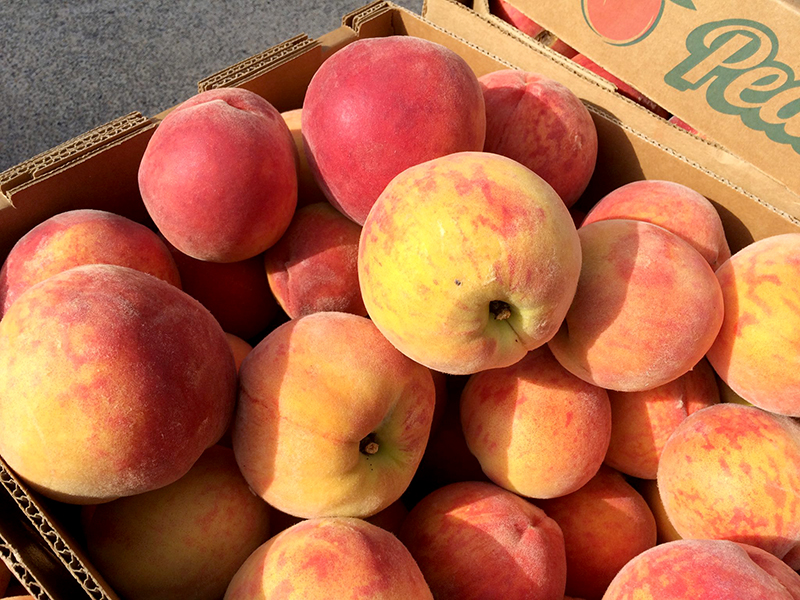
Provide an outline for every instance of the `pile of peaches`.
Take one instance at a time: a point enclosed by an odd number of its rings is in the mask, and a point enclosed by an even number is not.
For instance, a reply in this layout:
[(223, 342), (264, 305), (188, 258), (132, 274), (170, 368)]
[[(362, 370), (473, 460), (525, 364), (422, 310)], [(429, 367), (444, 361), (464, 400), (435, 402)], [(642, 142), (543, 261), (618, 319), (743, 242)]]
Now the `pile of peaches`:
[(302, 109), (281, 114), (263, 98), (240, 88), (203, 92), (170, 111), (155, 131), (139, 165), (140, 194), (152, 221), (146, 226), (97, 209), (64, 212), (31, 229), (11, 250), (0, 273), (0, 456), (34, 491), (54, 501), (82, 505), (83, 544), (101, 575), (122, 598), (232, 600), (266, 598), (547, 600), (800, 599), (800, 358), (800, 233), (765, 238), (731, 254), (715, 205), (695, 191), (668, 181), (638, 181), (613, 191), (583, 215), (574, 210), (595, 170), (599, 139), (590, 112), (568, 88), (537, 74), (508, 70), (477, 77), (461, 57), (434, 42), (400, 36), (356, 41), (328, 58), (309, 85)]

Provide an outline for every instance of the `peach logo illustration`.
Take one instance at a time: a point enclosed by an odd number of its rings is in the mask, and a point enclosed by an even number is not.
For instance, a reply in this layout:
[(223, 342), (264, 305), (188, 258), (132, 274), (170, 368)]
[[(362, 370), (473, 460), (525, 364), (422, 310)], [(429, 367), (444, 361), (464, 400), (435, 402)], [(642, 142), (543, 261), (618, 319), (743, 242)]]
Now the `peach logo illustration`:
[(691, 10), (696, 10), (692, 0), (582, 0), (583, 15), (587, 23), (593, 31), (603, 38), (606, 43), (619, 46), (631, 45), (640, 42), (652, 32), (658, 23), (664, 11), (665, 3), (669, 1)]

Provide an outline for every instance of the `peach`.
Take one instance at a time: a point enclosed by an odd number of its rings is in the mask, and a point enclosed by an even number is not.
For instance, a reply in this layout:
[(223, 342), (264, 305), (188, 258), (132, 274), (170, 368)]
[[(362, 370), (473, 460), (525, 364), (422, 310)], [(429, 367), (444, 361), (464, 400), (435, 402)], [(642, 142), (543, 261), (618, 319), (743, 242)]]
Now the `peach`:
[(301, 522), (273, 537), (251, 554), (233, 578), (224, 596), (224, 600), (265, 600), (275, 598), (290, 600), (326, 600), (332, 598), (339, 600), (432, 600), (432, 596), (420, 570), (406, 548), (391, 533), (360, 519), (339, 517), (314, 519)]
[(539, 25), (507, 0), (490, 0), (490, 13), (498, 17), (539, 42), (570, 59), (577, 54), (576, 50)]
[(359, 287), (357, 266), (358, 244), (362, 228), (325, 202), (311, 205), (298, 209), (289, 227), (281, 240), (264, 254), (264, 265), (269, 285), (277, 301), (291, 319), (317, 312), (331, 311), (346, 312), (362, 316), (367, 316)]
[(359, 39), (337, 52), (323, 63), (310, 82), (303, 102), (302, 127), (306, 155), (316, 180), (331, 203), (353, 221), (363, 224), (371, 207), (392, 178), (411, 166), (455, 152), (482, 150), (485, 136), (485, 119), (483, 98), (477, 78), (464, 59), (448, 48), (430, 41), (409, 36)]
[(581, 260), (580, 244), (568, 209), (547, 182), (516, 161), (488, 152), (455, 153), (411, 168), (396, 177), (376, 202), (361, 233), (358, 268), (361, 291), (370, 317), (382, 333), (403, 353), (429, 368), (449, 374), (470, 374), (491, 368), (511, 366), (531, 350), (544, 344), (556, 333), (567, 312), (577, 284)]
[[(668, 119), (670, 115), (667, 111), (641, 92), (608, 71), (593, 61), (583, 54), (578, 54), (571, 57), (574, 62), (605, 79), (614, 85), (619, 93), (664, 119)], [(619, 23), (625, 19), (618, 19)]]
[(557, 362), (545, 346), (530, 352), (519, 362), (509, 367), (484, 371), (471, 376), (461, 396), (461, 417), (466, 441), (470, 450), (478, 459), (483, 470), (493, 482), (515, 493), (532, 498), (552, 498), (576, 491), (593, 477), (604, 460), (612, 429), (612, 415), (607, 392), (572, 375)]
[(237, 374), (244, 359), (253, 349), (249, 343), (235, 335), (226, 333), (226, 336), (232, 351), (237, 372)]
[(725, 540), (680, 540), (659, 545), (644, 552), (630, 561), (617, 575), (602, 600), (684, 600), (688, 598), (700, 598), (711, 600), (800, 600), (800, 576), (772, 557), (768, 559), (755, 548)]
[(97, 506), (85, 526), (86, 546), (92, 562), (116, 592), (128, 599), (166, 600), (184, 598), (216, 600), (223, 595), (231, 579), (249, 555), (268, 539), (270, 510), (268, 505), (251, 493), (237, 466), (232, 450), (214, 445), (204, 452), (187, 474), (177, 481), (162, 488)]
[(697, 129), (690, 125), (686, 122), (675, 115), (672, 115), (668, 120), (668, 122), (695, 135), (705, 138), (708, 137), (700, 133)]
[(277, 509), (298, 517), (345, 516), (368, 517), (387, 507), (404, 493), (419, 463), (429, 435), (435, 400), (434, 384), (429, 370), (403, 356), (384, 339), (369, 319), (346, 313), (322, 312), (289, 321), (266, 336), (245, 359), (240, 371), (240, 390), (232, 434), (237, 461), (252, 490)]
[(716, 272), (724, 297), (725, 317), (719, 334), (708, 353), (708, 359), (722, 380), (737, 394), (750, 403), (768, 411), (800, 418), (800, 234), (792, 233), (775, 236), (756, 241), (738, 252)]
[(111, 265), (91, 265), (72, 268), (35, 285), (18, 298), (0, 323), (0, 453), (11, 467), (37, 491), (50, 498), (71, 503), (97, 503), (144, 492), (170, 484), (185, 474), (206, 448), (218, 441), (231, 419), (235, 400), (236, 374), (230, 348), (219, 324), (199, 303), (173, 285), (130, 268)]
[(550, 347), (558, 361), (572, 373), (597, 386), (618, 391), (640, 391), (660, 386), (681, 376), (697, 364), (711, 346), (721, 326), (723, 315), (722, 294), (713, 270), (701, 255), (685, 241), (659, 226), (644, 222), (627, 220), (609, 220), (592, 223), (579, 228), (583, 260), (577, 292), (562, 327), (550, 342)]
[(320, 202), (327, 202), (325, 195), (316, 183), (305, 153), (302, 132), (302, 108), (282, 112), (281, 114), (289, 129), (295, 146), (298, 178), (298, 208)]
[(33, 285), (51, 276), (76, 266), (99, 263), (130, 267), (162, 279), (180, 288), (181, 282), (178, 270), (172, 258), (160, 238), (145, 226), (118, 215), (101, 210), (81, 209), (58, 214), (41, 223), (26, 233), (13, 247), (0, 270), (0, 317), (7, 312), (10, 306), (19, 295)]
[(636, 488), (645, 500), (650, 508), (656, 520), (657, 532), (657, 544), (683, 539), (674, 528), (667, 515), (658, 489), (658, 485), (656, 479), (651, 479), (645, 480), (644, 479), (636, 481)]
[(685, 240), (701, 253), (711, 266), (715, 270), (731, 256), (721, 220), (713, 204), (699, 193), (684, 185), (668, 181), (656, 180), (645, 180), (634, 182), (621, 186), (605, 196), (591, 209), (583, 221), (584, 225), (598, 221), (612, 219), (630, 219), (648, 222), (663, 227)]
[(258, 336), (266, 330), (279, 311), (277, 302), (271, 291), (268, 280), (263, 268), (263, 254), (241, 261), (221, 263), (195, 259), (180, 251), (167, 241), (168, 247), (178, 267), (185, 292), (197, 300), (211, 312), (226, 332), (247, 340)]
[(790, 418), (772, 414), (754, 407), (723, 403), (700, 410), (691, 415), (678, 426), (664, 447), (658, 469), (658, 484), (665, 510), (676, 530), (684, 538), (726, 539), (757, 546), (781, 558), (800, 542), (800, 425)]
[(260, 254), (278, 240), (288, 226), (297, 204), (297, 176), (293, 142), (288, 127), (278, 111), (265, 99), (250, 91), (238, 88), (221, 88), (197, 94), (174, 109), (163, 119), (148, 143), (139, 168), (138, 179), (142, 199), (150, 216), (162, 234), (180, 251), (194, 258), (218, 262), (238, 262)]
[(490, 483), (476, 482), (453, 483), (434, 491), (423, 499), (411, 510), (398, 535), (415, 559), (437, 600), (490, 600), (494, 599), (561, 600), (564, 594), (566, 571), (563, 536), (557, 524), (540, 509), (516, 495)]
[(659, 459), (666, 441), (678, 425), (689, 415), (700, 409), (719, 403), (720, 398), (715, 375), (707, 361), (703, 359), (691, 370), (677, 379), (649, 390), (634, 392), (609, 391), (612, 416), (611, 439), (605, 459), (606, 464), (628, 475), (644, 479), (656, 479)]
[[(402, 523), (408, 515), (408, 510), (401, 500), (397, 500), (387, 507), (371, 516), (365, 518), (364, 521), (382, 528), (396, 535)], [(303, 518), (293, 516), (273, 508), (272, 508), (270, 519), (270, 527), (271, 537), (304, 520)]]
[(564, 536), (567, 567), (566, 593), (590, 600), (599, 600), (615, 575), (629, 560), (656, 544), (657, 532), (655, 519), (644, 499), (624, 478), (620, 473), (604, 465), (587, 484), (573, 493), (557, 498), (535, 502), (560, 526)]
[(489, 73), (479, 78), (486, 107), (486, 139), (483, 150), (514, 159), (532, 170), (550, 184), (569, 208), (576, 202), (588, 185), (595, 168), (598, 148), (597, 132), (591, 115), (580, 99), (566, 86), (540, 74), (509, 69)]

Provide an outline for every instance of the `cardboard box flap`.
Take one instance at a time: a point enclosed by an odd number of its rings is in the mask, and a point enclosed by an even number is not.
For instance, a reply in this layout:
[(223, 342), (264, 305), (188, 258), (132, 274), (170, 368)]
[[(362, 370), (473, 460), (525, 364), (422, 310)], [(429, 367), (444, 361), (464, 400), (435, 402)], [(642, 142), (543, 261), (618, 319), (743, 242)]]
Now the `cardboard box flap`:
[(399, 8), (384, 0), (377, 0), (348, 13), (343, 16), (341, 25), (349, 27), (361, 37), (371, 37), (362, 28), (364, 24), (375, 19), (380, 17), (381, 15), (388, 16), (388, 20), (391, 21), (391, 16), (395, 8)]
[[(140, 201), (137, 179), (138, 161), (132, 162), (131, 157), (140, 157), (156, 125), (152, 121), (135, 112), (98, 127), (0, 173), (0, 228), (9, 233), (3, 239), (17, 238), (46, 218), (69, 208), (96, 208), (118, 213), (140, 222), (148, 222), (148, 217)], [(10, 249), (8, 243), (0, 242), (0, 256), (5, 256)]]
[(800, 4), (794, 1), (768, 0), (761, 2), (706, 0), (639, 0), (635, 3), (598, 0), (510, 0), (512, 5), (570, 45), (677, 116), (786, 185), (796, 193), (800, 193), (800, 41), (796, 35), (800, 25)]

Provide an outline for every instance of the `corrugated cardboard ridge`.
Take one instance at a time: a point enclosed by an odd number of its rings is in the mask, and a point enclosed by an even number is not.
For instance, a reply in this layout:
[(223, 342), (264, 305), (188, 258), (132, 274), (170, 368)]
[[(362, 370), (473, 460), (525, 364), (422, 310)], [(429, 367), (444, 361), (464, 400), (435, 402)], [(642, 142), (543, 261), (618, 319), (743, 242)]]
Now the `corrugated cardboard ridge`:
[(228, 67), (201, 80), (198, 84), (198, 91), (202, 92), (223, 87), (232, 87), (242, 83), (264, 70), (265, 66), (274, 66), (289, 61), (295, 56), (304, 52), (319, 43), (304, 34), (300, 34), (275, 46)]
[(395, 5), (385, 0), (378, 0), (344, 15), (342, 19), (342, 25), (347, 26), (358, 32), (362, 24), (372, 19), (377, 17), (381, 14), (397, 9), (404, 10), (403, 8)]
[(133, 112), (95, 128), (0, 173), (0, 195), (7, 205), (13, 206), (11, 196), (14, 189), (22, 187), (30, 181), (44, 176), (85, 157), (94, 151), (100, 149), (111, 141), (118, 140), (147, 125), (151, 122), (139, 112)]
[[(0, 459), (0, 483), (13, 499), (53, 553), (69, 571), (89, 596), (96, 600), (118, 600), (104, 592), (104, 587), (94, 575), (93, 569), (89, 569), (85, 561), (74, 552), (72, 547), (78, 547), (65, 540), (64, 533), (57, 530), (34, 497), (21, 483), (4, 462)], [(49, 598), (46, 594), (43, 598)]]
[(51, 600), (51, 598), (46, 592), (38, 580), (25, 565), (22, 561), (11, 543), (0, 536), (0, 555), (7, 566), (15, 577), (29, 593), (39, 600)]

